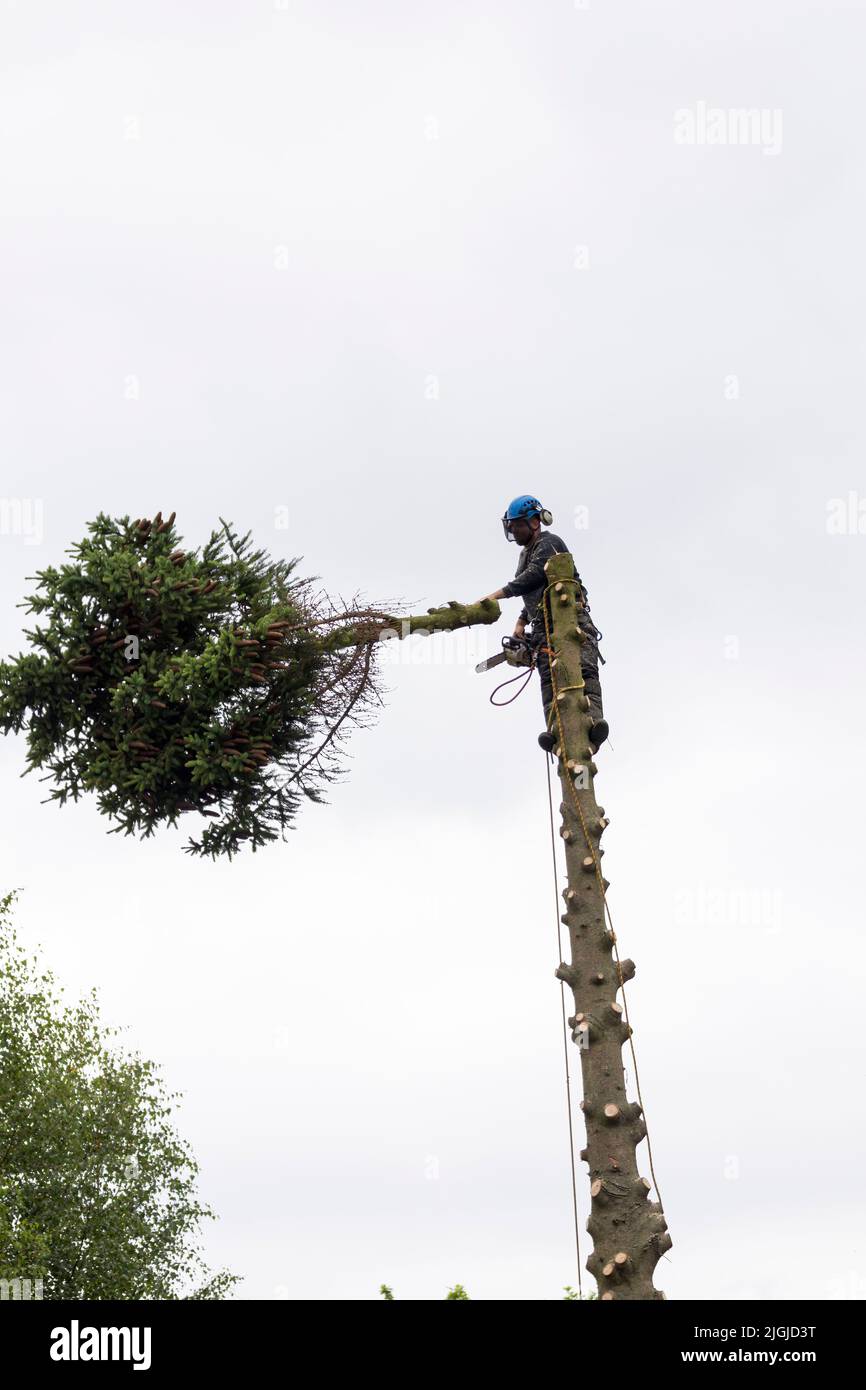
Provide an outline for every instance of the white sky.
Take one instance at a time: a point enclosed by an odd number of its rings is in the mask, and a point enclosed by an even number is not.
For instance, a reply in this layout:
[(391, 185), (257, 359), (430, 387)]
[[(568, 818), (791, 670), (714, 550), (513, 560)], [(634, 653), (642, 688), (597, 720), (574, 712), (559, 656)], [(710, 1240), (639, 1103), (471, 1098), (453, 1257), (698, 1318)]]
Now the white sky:
[[(146, 6), (54, 1), (0, 13), (0, 123), (4, 307), (0, 343), (4, 500), (42, 505), (41, 533), (23, 536), (10, 507), (0, 540), (0, 650), (19, 651), (26, 576), (59, 559), (98, 510), (135, 515), (174, 510), (187, 543), (201, 544), (220, 513), (336, 593), (426, 606), (499, 588), (517, 563), (497, 520), (515, 493), (539, 494), (574, 553), (604, 637), (602, 678), (612, 743), (599, 754), (598, 795), (611, 818), (604, 863), (621, 953), (637, 963), (628, 999), (655, 1164), (674, 1244), (655, 1276), (669, 1298), (866, 1297), (860, 1180), (866, 1158), (861, 1110), (863, 611), (866, 523), (863, 408), (863, 15), (853, 3), (544, 3), (152, 3)], [(511, 628), (520, 600), (509, 601), (502, 624), (461, 647), (447, 637), (389, 654), (389, 708), (351, 744), (351, 772), (326, 807), (307, 807), (288, 843), (228, 865), (189, 860), (177, 833), (143, 844), (111, 835), (92, 807), (48, 808), (35, 778), (20, 780), (24, 741), (3, 741), (3, 889), (23, 888), (17, 923), (72, 992), (97, 986), (105, 1013), (187, 1098), (176, 1122), (202, 1162), (200, 1192), (222, 1218), (207, 1231), (207, 1258), (245, 1276), (240, 1297), (370, 1299), (387, 1280), (401, 1298), (438, 1299), (459, 1279), (477, 1299), (553, 1299), (575, 1281), (554, 914), (538, 689), (497, 712), (473, 666)], [(781, 144), (679, 144), (674, 114), (699, 107), (777, 112)], [(854, 493), (847, 534), (828, 533), (829, 507)], [(579, 1164), (582, 1260), (590, 1253), (586, 1165)]]

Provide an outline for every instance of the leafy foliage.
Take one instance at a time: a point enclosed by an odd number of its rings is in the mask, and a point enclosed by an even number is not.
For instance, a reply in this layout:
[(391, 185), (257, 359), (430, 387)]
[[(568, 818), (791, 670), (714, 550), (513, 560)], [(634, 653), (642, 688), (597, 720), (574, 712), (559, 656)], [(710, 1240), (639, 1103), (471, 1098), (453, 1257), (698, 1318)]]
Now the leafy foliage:
[[(371, 695), (370, 648), (357, 645), (346, 654), (338, 630), (315, 631), (335, 621), (307, 582), (293, 575), (298, 561), (274, 561), (223, 522), (198, 553), (181, 549), (172, 516), (132, 521), (100, 513), (84, 540), (71, 547), (72, 562), (37, 572), (38, 589), (21, 605), (45, 622), (26, 632), (32, 650), (0, 665), (0, 727), (5, 732), (27, 729), (28, 771), (39, 768), (53, 785), (48, 799), (62, 804), (91, 791), (117, 831), (148, 836), (186, 812), (198, 812), (212, 821), (186, 850), (216, 858), (283, 837), (304, 797), (321, 802), (321, 784), (335, 778), (334, 753), (347, 727), (359, 721)], [(342, 617), (370, 617), (356, 609)]]
[(222, 1299), (238, 1279), (227, 1272), (209, 1273), (195, 1243), (200, 1222), (214, 1213), (195, 1198), (196, 1161), (170, 1125), (174, 1096), (166, 1092), (153, 1063), (117, 1051), (110, 1039), (119, 1031), (102, 1025), (94, 993), (72, 1006), (65, 1004), (52, 979), (19, 944), (10, 919), (11, 894), (0, 900), (0, 1279), (42, 1279), (45, 1299)]
[[(563, 1301), (574, 1301), (578, 1300), (589, 1301), (596, 1299), (598, 1294), (593, 1293), (583, 1296), (570, 1286), (564, 1286), (565, 1297)], [(470, 1300), (470, 1297), (462, 1284), (458, 1283), (446, 1294), (446, 1301)], [(394, 1301), (393, 1288), (383, 1283), (379, 1291), (384, 1301)]]

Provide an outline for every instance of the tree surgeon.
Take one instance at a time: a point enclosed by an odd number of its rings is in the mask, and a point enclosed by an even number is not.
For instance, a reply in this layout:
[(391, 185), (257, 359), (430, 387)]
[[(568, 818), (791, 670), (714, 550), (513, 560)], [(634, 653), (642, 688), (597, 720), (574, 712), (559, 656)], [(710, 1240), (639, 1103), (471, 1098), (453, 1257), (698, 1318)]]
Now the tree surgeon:
[[(527, 664), (533, 660), (539, 672), (546, 729), (539, 735), (538, 742), (545, 751), (552, 751), (557, 741), (552, 725), (556, 715), (551, 710), (553, 695), (542, 602), (547, 582), (544, 566), (554, 553), (568, 553), (568, 547), (558, 535), (540, 528), (552, 525), (552, 516), (534, 496), (521, 495), (511, 502), (501, 520), (506, 540), (515, 542), (522, 547), (514, 579), (487, 597), (497, 601), (505, 597), (520, 596), (525, 600), (514, 630), (514, 638), (526, 642)], [(603, 716), (602, 699), (598, 662), (605, 663), (598, 646), (602, 634), (591, 620), (587, 592), (575, 567), (581, 628), (588, 640), (582, 645), (581, 668), (591, 712), (590, 744), (593, 754), (608, 737), (609, 727)]]

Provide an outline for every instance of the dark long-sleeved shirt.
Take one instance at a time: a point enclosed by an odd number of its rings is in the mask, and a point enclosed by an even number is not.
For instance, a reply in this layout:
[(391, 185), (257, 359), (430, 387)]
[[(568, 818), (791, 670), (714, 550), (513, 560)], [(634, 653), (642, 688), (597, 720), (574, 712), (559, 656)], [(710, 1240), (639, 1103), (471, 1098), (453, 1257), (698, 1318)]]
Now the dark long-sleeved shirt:
[[(519, 616), (525, 622), (532, 622), (534, 628), (544, 620), (540, 610), (541, 599), (548, 582), (544, 567), (549, 558), (556, 553), (568, 553), (568, 547), (560, 537), (552, 532), (539, 529), (535, 534), (533, 542), (521, 549), (514, 579), (502, 586), (503, 592), (507, 597), (522, 596), (525, 603)], [(574, 578), (578, 581), (577, 597), (579, 606), (583, 603), (587, 607), (580, 612), (579, 624), (596, 643), (601, 636), (588, 614), (589, 609), (587, 592), (577, 571), (573, 565)]]

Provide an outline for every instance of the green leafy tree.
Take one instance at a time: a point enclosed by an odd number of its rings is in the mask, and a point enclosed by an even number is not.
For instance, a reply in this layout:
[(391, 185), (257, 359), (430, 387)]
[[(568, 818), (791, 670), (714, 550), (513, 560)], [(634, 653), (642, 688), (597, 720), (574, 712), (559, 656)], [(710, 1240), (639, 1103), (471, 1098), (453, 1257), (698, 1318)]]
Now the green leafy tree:
[(224, 521), (199, 552), (181, 548), (172, 513), (167, 519), (113, 519), (100, 512), (86, 539), (71, 547), (72, 562), (37, 572), (38, 588), (21, 605), (43, 622), (25, 633), (32, 649), (0, 665), (0, 730), (28, 732), (28, 771), (39, 768), (53, 785), (48, 799), (61, 804), (91, 792), (117, 832), (146, 836), (190, 811), (208, 818), (207, 828), (187, 842), (188, 853), (216, 857), (284, 838), (304, 798), (321, 802), (323, 785), (340, 776), (340, 745), (353, 726), (363, 725), (374, 704), (382, 702), (374, 680), (377, 639), (497, 620), (500, 610), (495, 602), (430, 610), (426, 616), (404, 619), (354, 604), (344, 611), (294, 573), (298, 560), (274, 561)]
[(167, 1093), (153, 1063), (120, 1051), (111, 1040), (119, 1030), (103, 1026), (94, 993), (73, 1005), (65, 1003), (52, 978), (18, 942), (10, 911), (14, 894), (0, 900), (0, 1279), (43, 1279), (43, 1297), (51, 1299), (223, 1299), (238, 1279), (227, 1272), (209, 1273), (198, 1247), (199, 1224), (215, 1215), (195, 1197), (198, 1167), (190, 1150), (170, 1125), (177, 1093)]
[[(457, 1283), (446, 1295), (446, 1301), (452, 1300), (469, 1300), (469, 1296), (461, 1284)], [(394, 1301), (394, 1295), (391, 1287), (383, 1283), (380, 1287), (380, 1293), (384, 1301)]]
[[(579, 1300), (590, 1301), (597, 1298), (597, 1294), (593, 1293), (583, 1296), (570, 1286), (564, 1286), (565, 1297), (563, 1301), (574, 1301)], [(463, 1285), (458, 1283), (446, 1294), (446, 1301), (453, 1300), (469, 1300), (470, 1298)], [(385, 1301), (394, 1301), (393, 1289), (384, 1283), (380, 1287), (380, 1293)]]

